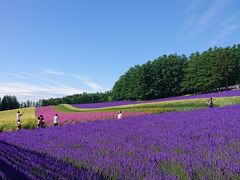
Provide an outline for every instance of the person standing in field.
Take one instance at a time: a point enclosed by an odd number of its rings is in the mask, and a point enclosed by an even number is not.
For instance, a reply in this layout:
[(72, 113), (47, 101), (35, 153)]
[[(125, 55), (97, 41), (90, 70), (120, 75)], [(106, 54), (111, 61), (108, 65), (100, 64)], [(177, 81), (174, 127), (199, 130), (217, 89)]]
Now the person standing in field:
[(120, 110), (118, 113), (118, 119), (122, 119), (122, 112)]
[(44, 120), (43, 115), (40, 115), (40, 117), (38, 117), (38, 128), (40, 128), (44, 127), (45, 123)]
[(209, 98), (208, 102), (208, 106), (209, 108), (213, 108), (213, 99), (211, 98)]
[(40, 117), (36, 118), (38, 119), (38, 124), (37, 125), (39, 129), (41, 126), (41, 122)]
[(20, 111), (18, 111), (16, 116), (17, 120), (17, 130), (20, 130), (21, 128), (21, 117), (24, 113), (24, 111), (21, 115)]
[(57, 114), (56, 113), (53, 119), (54, 119), (54, 126), (58, 126), (58, 119), (59, 119)]

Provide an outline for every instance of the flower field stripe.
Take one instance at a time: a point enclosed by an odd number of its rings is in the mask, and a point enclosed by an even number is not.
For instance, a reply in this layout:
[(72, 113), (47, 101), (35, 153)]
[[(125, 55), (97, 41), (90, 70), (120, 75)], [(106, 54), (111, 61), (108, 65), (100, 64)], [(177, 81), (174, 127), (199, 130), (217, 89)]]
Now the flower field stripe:
[(212, 97), (213, 98), (225, 97), (229, 97), (240, 96), (240, 90), (229, 90), (231, 91), (226, 91), (220, 92), (210, 93), (195, 95), (189, 95), (181, 96), (166, 98), (159, 99), (153, 100), (149, 100), (152, 102), (168, 101), (175, 100), (180, 100), (193, 99), (208, 98)]
[(176, 179), (240, 179), (240, 118), (239, 113), (240, 109), (240, 105), (233, 105), (231, 106), (194, 110), (186, 112), (171, 112), (154, 115), (150, 114), (110, 121), (98, 121), (94, 122), (73, 124), (60, 127), (50, 127), (46, 129), (39, 129), (35, 131), (24, 130), (13, 133), (0, 133), (0, 140), (10, 143), (23, 148), (28, 148), (32, 151), (36, 152), (45, 153), (58, 159), (63, 159), (80, 167), (90, 168), (95, 172), (100, 172), (110, 178), (123, 179), (151, 179), (160, 178), (165, 179), (169, 178)]
[[(64, 104), (59, 105), (55, 107), (57, 111), (60, 111), (68, 113), (73, 112), (101, 112), (106, 111), (104, 112), (111, 111), (117, 111), (119, 110), (131, 112), (137, 111), (146, 112), (152, 112), (147, 110), (150, 108), (155, 109), (156, 112), (159, 108), (159, 112), (181, 111), (192, 110), (192, 109), (203, 108), (207, 108), (207, 99), (205, 98), (200, 98), (198, 99), (194, 99), (176, 100), (157, 102), (151, 102), (139, 104), (135, 104), (120, 106), (108, 107), (104, 108), (88, 109), (80, 109), (70, 105)], [(232, 97), (222, 97), (214, 98), (214, 106), (223, 106), (235, 104), (240, 104), (240, 96), (236, 96)]]
[(111, 107), (125, 105), (134, 104), (141, 103), (138, 101), (118, 101), (114, 102), (107, 102), (97, 103), (81, 104), (73, 104), (73, 106), (82, 109), (80, 108), (87, 109), (98, 108), (107, 107)]
[[(153, 102), (142, 104), (136, 104), (121, 106), (116, 106), (103, 108), (91, 109), (81, 109), (68, 105), (64, 104), (56, 106), (46, 107), (39, 111), (39, 107), (35, 109), (36, 108), (26, 108), (7, 111), (0, 111), (0, 131), (8, 131), (16, 129), (16, 112), (19, 110), (22, 112), (25, 112), (21, 119), (22, 124), (22, 128), (27, 129), (33, 129), (37, 127), (37, 121), (36, 117), (42, 114), (47, 121), (47, 125), (52, 125), (53, 117), (56, 113), (61, 115), (60, 120), (60, 124), (70, 124), (78, 122), (86, 122), (98, 120), (102, 120), (117, 119), (117, 113), (120, 109), (123, 113), (124, 117), (135, 116), (152, 113), (154, 114), (158, 113), (169, 112), (186, 111), (194, 109), (207, 108), (207, 99), (202, 98), (200, 99), (174, 100), (169, 101), (157, 102)], [(226, 97), (214, 98), (214, 106), (223, 106), (235, 104), (240, 104), (240, 96), (235, 96), (233, 97)]]
[(10, 165), (10, 170), (5, 168), (4, 167), (5, 173), (5, 178), (10, 178), (14, 175), (15, 176), (13, 179), (17, 177), (20, 179), (22, 178), (25, 179), (64, 179), (102, 179), (107, 178), (102, 175), (86, 169), (84, 168), (77, 168), (70, 164), (49, 156), (47, 154), (43, 154), (24, 149), (7, 143), (0, 140), (0, 163), (5, 164), (8, 168)]
[(3, 157), (5, 156), (0, 156), (0, 179), (15, 179), (17, 177), (20, 179), (27, 179), (27, 176), (26, 176), (22, 173), (15, 169), (14, 168), (13, 164), (9, 163), (9, 161), (8, 160)]
[[(80, 122), (87, 122), (99, 120), (106, 120), (117, 119), (117, 112), (76, 112), (68, 113), (60, 112), (55, 110), (54, 106), (49, 106), (45, 107), (37, 107), (36, 112), (37, 116), (43, 115), (45, 121), (47, 125), (52, 125), (53, 123), (53, 118), (55, 114), (58, 114), (59, 118), (59, 122), (61, 125), (64, 124), (70, 124)], [(129, 117), (143, 115), (148, 113), (142, 112), (124, 112), (124, 117)]]
[(83, 104), (72, 104), (72, 106), (73, 106), (80, 109), (89, 109), (102, 108), (118, 106), (132, 105), (137, 104), (156, 102), (172, 101), (177, 100), (195, 99), (208, 98), (212, 97), (214, 98), (225, 97), (229, 97), (240, 96), (240, 90), (230, 90), (232, 91), (227, 91), (212, 93), (196, 95), (191, 95), (181, 96), (166, 98), (152, 100), (146, 101), (124, 101), (106, 102), (99, 103)]

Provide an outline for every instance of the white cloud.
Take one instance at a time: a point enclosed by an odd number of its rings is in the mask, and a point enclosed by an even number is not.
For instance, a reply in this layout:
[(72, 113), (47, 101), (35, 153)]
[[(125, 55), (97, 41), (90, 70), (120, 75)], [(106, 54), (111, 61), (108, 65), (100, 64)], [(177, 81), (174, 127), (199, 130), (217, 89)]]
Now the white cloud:
[(64, 85), (56, 86), (44, 86), (34, 85), (26, 83), (1, 83), (0, 86), (0, 96), (9, 95), (14, 95), (19, 98), (20, 101), (29, 99), (32, 100), (37, 100), (41, 99), (61, 97), (63, 96), (76, 94), (85, 92), (84, 91), (84, 90), (68, 86)]
[(94, 82), (82, 76), (76, 75), (69, 75), (71, 76), (82, 81), (87, 85), (93, 89), (94, 91), (98, 91), (103, 89), (101, 86)]
[(205, 0), (200, 0), (196, 5), (190, 4), (189, 8), (187, 8), (187, 19), (186, 17), (184, 28), (187, 32), (189, 38), (193, 37), (207, 29), (213, 20), (219, 15), (221, 11), (229, 2), (228, 0), (216, 0), (208, 6), (205, 10), (200, 13), (196, 13), (197, 9), (201, 7), (201, 3), (208, 3), (203, 1)]
[[(1, 71), (0, 72), (3, 76), (1, 77), (7, 76), (11, 76), (13, 80), (10, 82), (5, 82), (3, 77), (0, 81), (0, 97), (7, 95), (14, 95), (21, 100), (36, 100), (49, 98), (64, 97), (62, 96), (77, 94), (85, 92), (91, 92), (100, 91), (104, 89), (101, 86), (95, 82), (94, 82), (83, 76), (76, 75), (72, 74), (68, 74), (54, 69), (46, 69), (44, 70), (37, 71), (33, 74), (28, 72), (16, 73)], [(72, 81), (76, 82), (76, 79), (92, 89), (89, 91), (84, 90), (81, 88), (73, 87), (74, 85), (71, 86), (67, 85), (68, 81), (66, 81), (66, 77), (70, 82)], [(55, 76), (64, 76), (65, 81), (61, 80), (61, 78), (56, 80)], [(48, 76), (42, 76), (44, 72)], [(74, 83), (77, 84), (79, 83)]]
[(77, 79), (81, 81), (89, 87), (94, 91), (100, 91), (104, 89), (97, 83), (91, 80), (88, 79), (90, 78), (86, 78), (86, 77), (74, 74), (70, 74), (63, 72), (53, 69), (46, 69), (48, 68), (40, 70), (40, 72), (50, 75), (59, 75), (71, 77)]
[(221, 41), (223, 40), (231, 34), (235, 32), (240, 29), (239, 16), (239, 14), (232, 14), (232, 15), (223, 20), (217, 28), (216, 26), (216, 34), (214, 39), (210, 42), (210, 46), (212, 46), (216, 45)]

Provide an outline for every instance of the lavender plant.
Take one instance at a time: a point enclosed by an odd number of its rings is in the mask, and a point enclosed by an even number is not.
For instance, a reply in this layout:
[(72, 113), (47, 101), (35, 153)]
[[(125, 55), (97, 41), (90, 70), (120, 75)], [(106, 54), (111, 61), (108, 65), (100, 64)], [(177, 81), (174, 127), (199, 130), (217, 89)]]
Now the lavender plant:
[(147, 101), (124, 101), (106, 102), (100, 103), (82, 104), (71, 104), (75, 107), (80, 108), (97, 108), (110, 107), (128, 105), (133, 104), (137, 104), (153, 102), (159, 102), (175, 100), (179, 100), (194, 99), (204, 98), (217, 97), (227, 97), (240, 96), (240, 90), (230, 90), (232, 91), (228, 91), (212, 93), (196, 95), (182, 96), (166, 98), (159, 99)]
[[(7, 132), (0, 134), (0, 140), (12, 145), (39, 153), (44, 153), (48, 155), (74, 165), (74, 167), (90, 169), (95, 173), (100, 173), (105, 175), (109, 178), (128, 179), (140, 179), (144, 178), (149, 179), (159, 178), (182, 179), (240, 179), (240, 117), (239, 115), (240, 105), (229, 106), (210, 109), (195, 110), (187, 112), (172, 112), (154, 115), (144, 115), (136, 117), (131, 117), (120, 120), (108, 121), (101, 121), (68, 125), (61, 127), (52, 127), (45, 129), (40, 129), (33, 131), (29, 130), (25, 130), (13, 133)], [(10, 154), (1, 153), (4, 149), (0, 151), (2, 156), (6, 159), (10, 158)], [(27, 173), (32, 173), (25, 167), (23, 167)], [(47, 160), (45, 163), (51, 166)]]

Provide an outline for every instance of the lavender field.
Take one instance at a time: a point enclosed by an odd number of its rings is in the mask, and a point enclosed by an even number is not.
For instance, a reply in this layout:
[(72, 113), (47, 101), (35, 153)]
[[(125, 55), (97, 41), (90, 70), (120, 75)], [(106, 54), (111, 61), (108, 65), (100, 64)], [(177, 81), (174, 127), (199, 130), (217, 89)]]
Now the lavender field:
[(107, 102), (97, 103), (81, 104), (72, 104), (72, 106), (79, 108), (87, 109), (90, 108), (96, 108), (109, 107), (120, 106), (125, 105), (136, 104), (144, 102), (142, 101), (133, 101), (127, 100), (129, 101), (121, 101)]
[[(61, 127), (52, 127), (45, 129), (39, 129), (34, 131), (28, 130), (24, 130), (14, 133), (6, 132), (0, 134), (0, 142), (12, 151), (12, 154), (4, 153), (4, 148), (0, 148), (1, 162), (14, 168), (15, 172), (34, 179), (40, 173), (28, 168), (27, 163), (31, 166), (39, 165), (39, 161), (47, 166), (41, 166), (39, 171), (43, 173), (47, 173), (53, 158), (57, 159), (58, 166), (63, 167), (67, 166), (68, 168), (64, 169), (63, 178), (73, 177), (73, 174), (84, 173), (86, 178), (92, 177), (98, 179), (114, 178), (121, 179), (157, 179), (161, 178), (172, 179), (240, 179), (240, 171), (240, 105), (234, 105), (210, 109), (194, 110), (187, 112), (172, 112), (154, 115), (144, 115), (136, 117), (130, 117), (122, 120), (106, 121), (100, 121), (68, 125)], [(31, 154), (35, 157), (26, 161), (18, 157), (24, 157), (26, 152)], [(43, 153), (52, 160), (41, 159)], [(18, 152), (20, 156), (10, 156)], [(1, 170), (2, 177), (6, 171)], [(52, 173), (50, 177), (58, 177)]]
[(176, 100), (181, 100), (194, 99), (207, 98), (214, 97), (212, 98), (227, 97), (240, 96), (240, 90), (230, 90), (232, 91), (227, 91), (212, 93), (195, 95), (183, 96), (172, 97), (146, 101), (124, 101), (106, 102), (99, 103), (83, 104), (72, 104), (72, 106), (79, 108), (86, 109), (95, 108), (99, 108), (110, 107), (127, 105), (136, 104), (148, 103), (155, 102), (160, 102)]
[[(53, 124), (53, 118), (55, 114), (58, 114), (59, 118), (59, 123), (62, 125), (76, 123), (83, 122), (87, 122), (99, 120), (104, 120), (117, 119), (117, 112), (80, 112), (82, 113), (77, 112), (67, 113), (56, 111), (53, 106), (48, 106), (44, 107), (37, 107), (36, 110), (36, 116), (38, 117), (41, 115), (43, 115), (45, 121), (48, 126), (54, 125)], [(142, 112), (124, 112), (124, 117), (130, 117), (143, 115), (148, 113)]]

